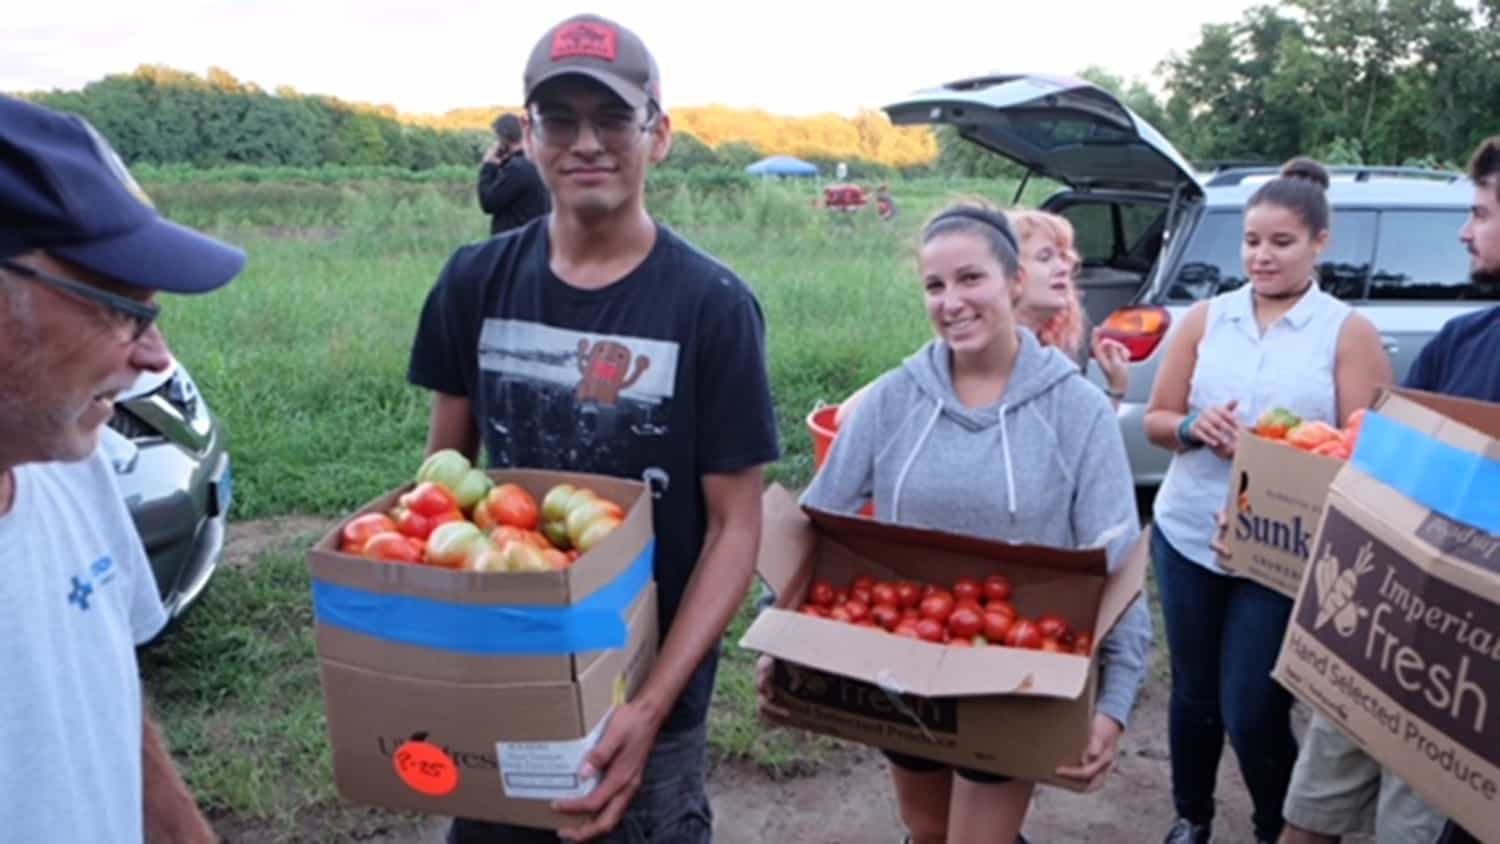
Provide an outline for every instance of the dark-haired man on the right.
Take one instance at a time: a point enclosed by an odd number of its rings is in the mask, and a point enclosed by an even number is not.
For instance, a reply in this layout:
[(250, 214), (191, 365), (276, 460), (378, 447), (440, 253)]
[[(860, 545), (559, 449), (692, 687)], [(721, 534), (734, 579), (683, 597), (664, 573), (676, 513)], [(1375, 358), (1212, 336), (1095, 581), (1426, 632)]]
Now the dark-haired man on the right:
[[(1302, 743), (1283, 811), (1286, 822), (1280, 844), (1332, 844), (1345, 834), (1374, 831), (1380, 844), (1478, 844), (1477, 839), (1442, 816), (1398, 777), (1377, 763), (1327, 719), (1315, 713)], [(1408, 388), (1490, 402), (1500, 402), (1500, 304), (1451, 319), (1423, 349), (1402, 382)], [(1481, 142), (1468, 167), (1474, 186), (1473, 204), (1458, 237), (1471, 256), (1471, 280), (1492, 298), (1500, 298), (1500, 138), (1500, 134)]]

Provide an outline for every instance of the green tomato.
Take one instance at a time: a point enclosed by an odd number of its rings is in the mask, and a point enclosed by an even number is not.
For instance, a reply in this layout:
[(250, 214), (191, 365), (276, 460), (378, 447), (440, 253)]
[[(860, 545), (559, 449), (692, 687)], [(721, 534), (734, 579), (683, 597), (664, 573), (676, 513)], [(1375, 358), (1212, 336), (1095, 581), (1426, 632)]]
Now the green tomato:
[(470, 460), (455, 449), (444, 449), (431, 454), (421, 465), (416, 476), (417, 482), (429, 481), (442, 485), (451, 492), (457, 492), (458, 487), (464, 476), (471, 468)]
[(452, 489), (461, 509), (469, 511), (488, 494), (494, 483), (482, 470), (471, 468), (462, 475), (456, 487)]

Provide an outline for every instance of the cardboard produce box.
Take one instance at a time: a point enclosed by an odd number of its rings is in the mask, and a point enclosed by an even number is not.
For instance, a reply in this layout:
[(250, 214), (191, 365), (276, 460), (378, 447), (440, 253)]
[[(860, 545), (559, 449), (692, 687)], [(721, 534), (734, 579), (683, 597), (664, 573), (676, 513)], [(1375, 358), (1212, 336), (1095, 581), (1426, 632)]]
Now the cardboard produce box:
[(1010, 544), (803, 509), (786, 489), (772, 485), (763, 498), (763, 526), (758, 571), (778, 596), (775, 605), (760, 614), (740, 641), (740, 646), (776, 657), (775, 685), (795, 727), (980, 770), (1073, 787), (1055, 776), (1057, 766), (1077, 763), (1087, 742), (1093, 715), (1098, 648), (1088, 657), (995, 646), (960, 649), (797, 612), (813, 579), (845, 584), (857, 576), (937, 582), (1002, 573), (1014, 584), (1012, 603), (1024, 617), (1057, 612), (1077, 630), (1090, 632), (1097, 643), (1142, 590), (1149, 557), (1144, 534), (1119, 570), (1109, 575), (1103, 549), (1075, 551)]
[[(552, 812), (549, 800), (585, 795), (594, 785), (575, 776), (584, 753), (596, 743), (611, 709), (638, 689), (655, 661), (658, 635), (650, 491), (638, 482), (592, 475), (526, 470), (491, 471), (497, 482), (518, 482), (539, 501), (553, 485), (565, 482), (589, 488), (627, 510), (623, 523), (564, 571), (468, 573), (425, 565), (377, 562), (337, 552), (340, 524), (309, 550), (318, 655), (337, 790), (349, 801), (383, 807), (552, 828), (577, 825), (584, 819)], [(359, 512), (388, 511), (407, 486), (377, 498)]]
[(1500, 405), (1464, 401), (1408, 391), (1389, 391), (1366, 418), (1354, 457), (1335, 479), (1273, 676), (1294, 694), (1323, 713), (1381, 763), (1397, 773), (1428, 801), (1486, 842), (1500, 842)]
[(1240, 438), (1231, 470), (1229, 497), (1225, 505), (1230, 521), (1223, 542), (1231, 553), (1219, 556), (1219, 563), (1226, 571), (1243, 576), (1289, 597), (1296, 597), (1330, 484), (1344, 462), (1302, 450), (1246, 431)]

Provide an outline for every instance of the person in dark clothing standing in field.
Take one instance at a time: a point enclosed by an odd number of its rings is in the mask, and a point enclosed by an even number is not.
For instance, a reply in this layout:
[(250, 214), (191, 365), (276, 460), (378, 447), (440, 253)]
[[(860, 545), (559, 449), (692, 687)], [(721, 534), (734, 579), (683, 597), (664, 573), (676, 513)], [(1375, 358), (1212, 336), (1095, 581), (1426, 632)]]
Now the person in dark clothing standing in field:
[(520, 226), (550, 211), (550, 199), (536, 167), (527, 159), (522, 148), (522, 132), (520, 120), (513, 114), (503, 114), (491, 124), (497, 139), (486, 152), (480, 171), (477, 193), (480, 207), (491, 216), (491, 234), (497, 234)]

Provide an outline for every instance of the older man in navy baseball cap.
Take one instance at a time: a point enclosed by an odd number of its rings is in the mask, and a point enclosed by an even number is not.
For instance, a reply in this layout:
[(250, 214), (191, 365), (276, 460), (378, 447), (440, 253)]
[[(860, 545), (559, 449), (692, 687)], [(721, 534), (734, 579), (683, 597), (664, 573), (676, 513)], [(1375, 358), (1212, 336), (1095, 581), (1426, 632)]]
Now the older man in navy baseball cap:
[(144, 371), (165, 369), (172, 361), (156, 324), (155, 292), (202, 293), (222, 286), (240, 271), (246, 259), (242, 251), (161, 218), (107, 142), (82, 119), (0, 96), (0, 608), (0, 678), (0, 758), (25, 761), (0, 772), (0, 836), (8, 841), (211, 842), (217, 838), (188, 792), (142, 703), (134, 649), (158, 632), (167, 620), (142, 544), (116, 485), (113, 468), (98, 446), (99, 431), (112, 415), (115, 397)]

